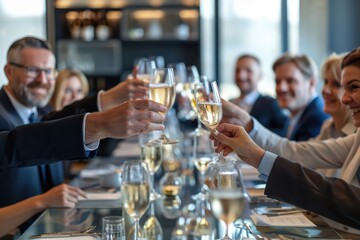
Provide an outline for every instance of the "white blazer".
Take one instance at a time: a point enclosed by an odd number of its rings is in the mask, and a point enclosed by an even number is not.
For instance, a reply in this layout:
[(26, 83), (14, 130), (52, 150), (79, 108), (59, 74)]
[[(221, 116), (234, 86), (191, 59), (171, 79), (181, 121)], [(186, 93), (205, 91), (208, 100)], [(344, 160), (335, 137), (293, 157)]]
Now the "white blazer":
[(326, 168), (341, 168), (340, 178), (355, 185), (360, 185), (356, 175), (356, 173), (360, 165), (360, 130), (353, 134), (335, 139), (303, 141), (301, 142), (291, 141), (287, 138), (283, 138), (271, 132), (261, 125), (257, 120), (253, 118), (254, 127), (250, 134), (253, 140), (262, 148), (292, 161), (297, 162), (311, 169)]

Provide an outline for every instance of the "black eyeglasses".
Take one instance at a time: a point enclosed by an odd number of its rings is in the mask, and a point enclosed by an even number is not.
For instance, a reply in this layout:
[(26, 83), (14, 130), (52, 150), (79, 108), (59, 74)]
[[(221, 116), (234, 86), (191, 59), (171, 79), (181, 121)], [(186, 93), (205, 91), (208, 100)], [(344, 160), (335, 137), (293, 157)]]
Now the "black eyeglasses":
[(10, 62), (9, 63), (10, 65), (21, 68), (25, 69), (26, 72), (28, 77), (34, 78), (38, 77), (41, 72), (44, 72), (46, 77), (46, 78), (50, 79), (54, 79), (56, 77), (57, 73), (56, 69), (52, 68), (40, 69), (42, 68), (32, 67), (28, 67), (21, 64)]

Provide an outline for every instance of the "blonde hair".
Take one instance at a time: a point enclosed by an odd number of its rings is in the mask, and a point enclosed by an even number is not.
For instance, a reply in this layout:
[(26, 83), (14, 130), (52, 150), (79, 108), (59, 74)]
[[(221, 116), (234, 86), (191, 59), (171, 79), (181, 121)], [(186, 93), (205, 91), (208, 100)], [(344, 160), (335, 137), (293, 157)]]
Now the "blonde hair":
[(323, 63), (321, 69), (321, 76), (323, 80), (327, 71), (331, 71), (331, 72), (337, 81), (341, 82), (341, 65), (344, 55), (345, 54), (340, 54), (332, 53)]
[(60, 110), (63, 108), (62, 104), (62, 100), (65, 93), (66, 83), (67, 80), (71, 77), (76, 77), (80, 80), (82, 88), (83, 91), (85, 96), (88, 95), (89, 91), (89, 87), (88, 80), (85, 75), (81, 72), (77, 70), (71, 69), (66, 69), (59, 71), (59, 72), (55, 82), (55, 89), (51, 99), (50, 100), (49, 104), (51, 105), (54, 110)]

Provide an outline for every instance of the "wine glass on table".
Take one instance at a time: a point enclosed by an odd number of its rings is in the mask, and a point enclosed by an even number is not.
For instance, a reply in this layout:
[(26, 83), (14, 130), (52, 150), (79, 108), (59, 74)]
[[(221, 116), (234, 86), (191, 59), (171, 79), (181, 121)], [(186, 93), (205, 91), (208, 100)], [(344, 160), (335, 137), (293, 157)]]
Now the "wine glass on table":
[[(153, 74), (150, 79), (149, 90), (149, 99), (156, 102), (160, 103), (166, 106), (168, 111), (172, 107), (175, 101), (176, 93), (175, 87), (174, 72), (172, 68), (157, 68), (153, 70)], [(163, 144), (174, 144), (178, 143), (178, 140), (170, 139), (165, 135), (165, 131), (163, 130), (160, 138), (155, 141), (159, 141)], [(166, 115), (167, 112), (163, 114)]]
[(199, 184), (201, 188), (200, 192), (192, 197), (195, 200), (200, 204), (199, 211), (200, 209), (200, 215), (196, 223), (194, 230), (194, 239), (212, 239), (214, 232), (213, 230), (214, 228), (206, 215), (207, 203), (207, 195), (205, 189), (205, 173), (209, 165), (212, 161), (215, 153), (212, 146), (212, 143), (209, 136), (209, 132), (205, 132), (208, 134), (197, 134), (193, 135), (194, 141), (194, 145), (193, 156), (194, 164), (200, 174), (198, 180), (199, 178)]
[(138, 240), (139, 236), (139, 220), (148, 208), (150, 200), (150, 179), (149, 174), (144, 165), (141, 161), (128, 161), (124, 163), (122, 175), (122, 183), (121, 192), (123, 204), (123, 207), (129, 216), (133, 217), (135, 223), (134, 230), (134, 236), (135, 240)]
[(247, 201), (246, 192), (243, 183), (242, 176), (240, 170), (239, 164), (236, 160), (223, 158), (222, 160), (210, 162), (206, 175), (206, 187), (209, 194), (209, 199), (212, 212), (217, 219), (222, 220), (226, 224), (225, 235), (221, 240), (227, 240), (231, 239), (229, 236), (229, 225), (241, 216), (245, 207)]
[(150, 200), (153, 201), (162, 198), (160, 194), (156, 192), (155, 188), (154, 175), (159, 169), (162, 163), (163, 159), (163, 154), (164, 152), (162, 143), (159, 141), (153, 141), (160, 136), (159, 131), (151, 131), (153, 132), (144, 133), (139, 136), (139, 143), (141, 150), (141, 161), (145, 164), (150, 176), (151, 190), (150, 196)]

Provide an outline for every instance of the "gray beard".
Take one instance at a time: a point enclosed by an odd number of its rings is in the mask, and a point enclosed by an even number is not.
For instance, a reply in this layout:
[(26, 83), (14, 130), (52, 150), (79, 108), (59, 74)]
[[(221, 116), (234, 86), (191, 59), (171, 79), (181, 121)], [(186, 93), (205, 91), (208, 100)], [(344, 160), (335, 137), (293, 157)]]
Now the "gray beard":
[(27, 106), (32, 107), (45, 107), (48, 103), (52, 95), (53, 91), (53, 89), (49, 91), (49, 93), (44, 99), (40, 100), (35, 98), (27, 89), (28, 88), (16, 88), (15, 91), (14, 91), (20, 101)]

